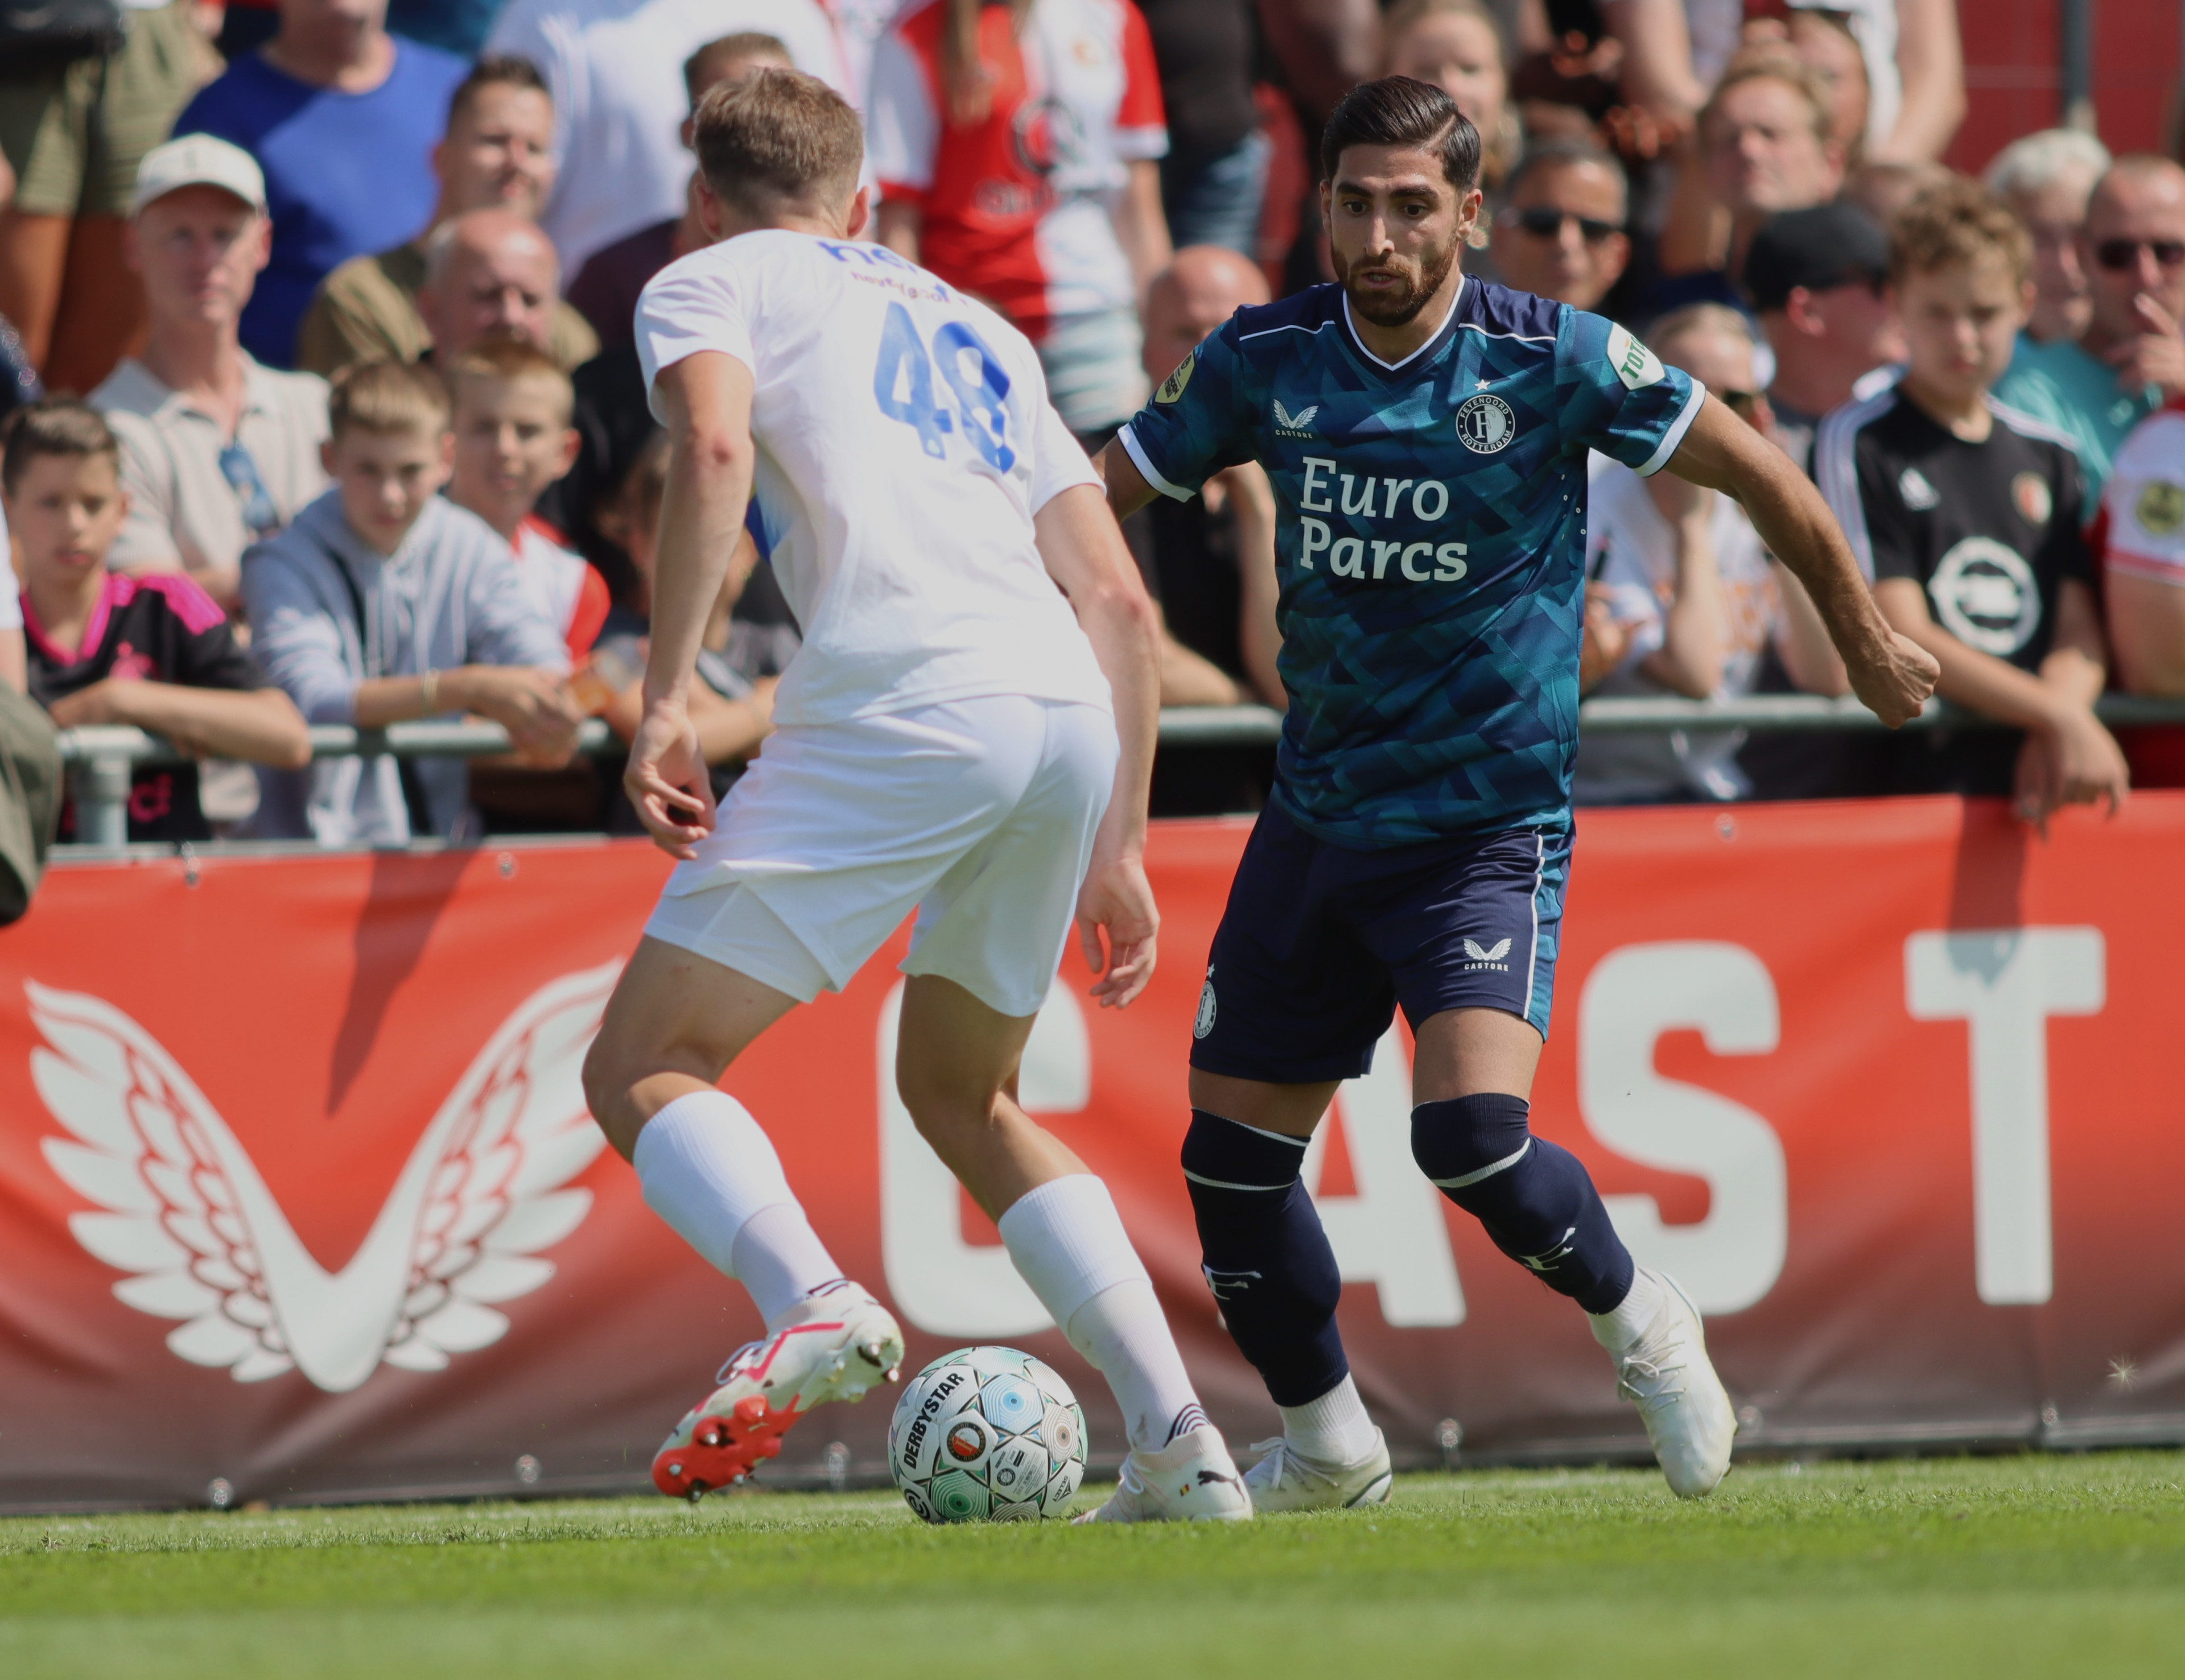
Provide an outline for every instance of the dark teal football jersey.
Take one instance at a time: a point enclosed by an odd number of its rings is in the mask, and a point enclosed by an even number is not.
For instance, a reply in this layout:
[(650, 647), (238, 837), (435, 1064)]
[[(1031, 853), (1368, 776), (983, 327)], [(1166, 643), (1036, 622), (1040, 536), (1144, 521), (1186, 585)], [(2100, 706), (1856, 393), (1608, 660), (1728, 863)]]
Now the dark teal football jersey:
[(1241, 310), (1169, 377), (1120, 435), (1123, 447), (1155, 489), (1186, 500), (1213, 473), (1251, 459), (1264, 465), (1277, 499), (1282, 674), (1291, 696), (1278, 755), (1276, 795), (1299, 823), (1336, 843), (1379, 848), (1471, 831), (1567, 823), (1576, 732), (1589, 449), (1650, 474), (1668, 460), (1704, 394), (1607, 319), (1467, 276), (1445, 323), (1430, 343), (1394, 366), (1375, 358), (1355, 337), (1340, 287), (1321, 286), (1264, 308)]

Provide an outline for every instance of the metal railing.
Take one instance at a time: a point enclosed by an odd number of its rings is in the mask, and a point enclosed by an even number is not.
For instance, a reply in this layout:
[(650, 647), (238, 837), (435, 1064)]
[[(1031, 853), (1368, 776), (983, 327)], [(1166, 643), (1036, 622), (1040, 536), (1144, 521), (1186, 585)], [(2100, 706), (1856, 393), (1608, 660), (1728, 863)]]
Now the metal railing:
[[(1758, 695), (1730, 703), (1646, 697), (1584, 701), (1578, 712), (1581, 732), (1627, 734), (1743, 728), (1754, 731), (1858, 731), (1880, 728), (1880, 723), (1854, 698)], [(187, 762), (189, 756), (164, 740), (130, 726), (94, 726), (59, 732), (61, 759), (70, 768), (79, 845), (110, 849), (126, 845), (130, 782), (137, 766)], [(314, 726), (310, 732), (315, 759), (353, 756), (493, 756), (511, 750), (506, 732), (492, 723), (419, 722), (372, 730), (336, 725)], [(1169, 749), (1266, 747), (1277, 743), (1283, 714), (1264, 706), (1167, 709), (1160, 716), (1160, 743)], [(2098, 703), (2097, 714), (2111, 725), (2185, 724), (2185, 699), (2157, 700), (2110, 695)], [(1932, 700), (1907, 728), (1993, 728), (1992, 719)], [(582, 726), (578, 751), (590, 756), (619, 754), (624, 746), (601, 721), (593, 718)]]

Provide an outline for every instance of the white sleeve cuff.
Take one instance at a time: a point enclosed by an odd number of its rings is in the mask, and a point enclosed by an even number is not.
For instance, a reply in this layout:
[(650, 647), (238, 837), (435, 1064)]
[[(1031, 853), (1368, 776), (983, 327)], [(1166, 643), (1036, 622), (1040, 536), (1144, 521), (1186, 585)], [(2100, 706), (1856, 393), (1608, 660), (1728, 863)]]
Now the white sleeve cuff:
[(1147, 483), (1162, 494), (1180, 501), (1188, 501), (1196, 494), (1194, 490), (1181, 488), (1172, 483), (1155, 469), (1135, 438), (1131, 426), (1126, 423), (1116, 434), (1117, 439)]
[(1704, 385), (1694, 379), (1685, 405), (1673, 421), (1660, 444), (1647, 461), (1635, 469), (1641, 477), (1650, 477), (1663, 468), (1673, 456), (1707, 399)]

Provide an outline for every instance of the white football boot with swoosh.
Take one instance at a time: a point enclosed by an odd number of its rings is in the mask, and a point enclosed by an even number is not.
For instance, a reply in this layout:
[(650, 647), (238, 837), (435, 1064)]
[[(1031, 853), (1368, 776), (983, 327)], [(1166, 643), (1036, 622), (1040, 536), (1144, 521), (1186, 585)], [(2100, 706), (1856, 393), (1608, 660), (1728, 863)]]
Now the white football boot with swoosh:
[(780, 1454), (781, 1436), (811, 1409), (832, 1401), (857, 1401), (875, 1383), (898, 1381), (905, 1343), (895, 1318), (863, 1287), (846, 1281), (815, 1291), (796, 1304), (789, 1320), (771, 1334), (738, 1350), (717, 1374), (716, 1392), (684, 1416), (653, 1460), (652, 1481), (664, 1494), (697, 1501), (707, 1490), (745, 1481), (761, 1460)]
[(1673, 1491), (1682, 1499), (1699, 1498), (1711, 1492), (1729, 1471), (1737, 1422), (1730, 1398), (1707, 1354), (1702, 1315), (1674, 1278), (1647, 1270), (1662, 1288), (1663, 1305), (1639, 1341), (1616, 1357), (1618, 1394), (1636, 1404), (1658, 1461)]
[(1116, 1491), (1098, 1509), (1074, 1518), (1077, 1523), (1249, 1520), (1254, 1514), (1251, 1498), (1218, 1431), (1209, 1424), (1189, 1431), (1158, 1452), (1130, 1451), (1122, 1464)]
[(1387, 1503), (1393, 1483), (1392, 1465), (1383, 1433), (1376, 1428), (1373, 1450), (1352, 1465), (1330, 1465), (1299, 1454), (1282, 1437), (1254, 1443), (1253, 1450), (1266, 1454), (1245, 1472), (1244, 1481), (1256, 1511), (1263, 1514), (1322, 1509), (1347, 1509)]

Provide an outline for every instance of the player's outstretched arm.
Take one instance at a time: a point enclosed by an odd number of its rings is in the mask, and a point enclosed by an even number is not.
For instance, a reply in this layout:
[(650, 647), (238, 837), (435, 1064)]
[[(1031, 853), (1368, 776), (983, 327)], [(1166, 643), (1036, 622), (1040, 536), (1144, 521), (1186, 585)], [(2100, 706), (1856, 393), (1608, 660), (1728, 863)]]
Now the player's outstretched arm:
[(1726, 492), (1739, 500), (1764, 543), (1802, 583), (1843, 659), (1853, 692), (1886, 724), (1894, 728), (1918, 714), (1935, 688), (1940, 668), (1933, 656), (1890, 627), (1876, 606), (1840, 527), (1817, 489), (1787, 457), (1710, 395), (1666, 468), (1691, 483)]
[(694, 857), (696, 843), (712, 829), (716, 814), (708, 772), (688, 700), (705, 624), (742, 533), (755, 460), (750, 424), (753, 381), (745, 363), (718, 351), (701, 351), (661, 370), (654, 385), (670, 433), (671, 449), (661, 509), (651, 600), (650, 649), (643, 689), (644, 713), (633, 740), (624, 782), (633, 805), (657, 844), (679, 859)]
[(1118, 524), (1150, 503), (1158, 493), (1145, 479), (1118, 438), (1110, 440), (1092, 461), (1104, 484), (1109, 509)]
[(1080, 483), (1050, 498), (1034, 516), (1037, 545), (1047, 570), (1069, 598), (1113, 691), (1120, 751), (1115, 787), (1078, 900), (1077, 923), (1087, 963), (1099, 978), (1091, 991), (1102, 1007), (1125, 1007), (1143, 991), (1154, 968), (1158, 913), (1143, 864), (1151, 769), (1159, 722), (1160, 684), (1157, 617), (1114, 519), (1092, 486)]

